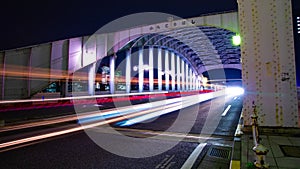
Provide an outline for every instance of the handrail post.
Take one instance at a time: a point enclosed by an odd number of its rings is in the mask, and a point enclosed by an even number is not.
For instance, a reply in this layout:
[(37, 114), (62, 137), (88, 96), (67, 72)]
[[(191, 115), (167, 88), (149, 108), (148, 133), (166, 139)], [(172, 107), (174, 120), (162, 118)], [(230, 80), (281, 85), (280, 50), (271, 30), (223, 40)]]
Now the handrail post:
[(259, 142), (258, 127), (257, 119), (258, 119), (256, 106), (253, 101), (253, 107), (252, 105), (253, 109), (253, 114), (251, 115), (252, 123), (252, 131), (254, 143), (255, 147)]
[(266, 147), (259, 143), (260, 140), (258, 130), (258, 125), (257, 118), (258, 120), (257, 110), (255, 105), (253, 101), (253, 114), (251, 115), (252, 123), (252, 130), (253, 136), (254, 146), (252, 150), (255, 152), (256, 156), (256, 160), (254, 163), (255, 167), (259, 169), (268, 169), (269, 167), (269, 166), (266, 162), (266, 156), (269, 150)]

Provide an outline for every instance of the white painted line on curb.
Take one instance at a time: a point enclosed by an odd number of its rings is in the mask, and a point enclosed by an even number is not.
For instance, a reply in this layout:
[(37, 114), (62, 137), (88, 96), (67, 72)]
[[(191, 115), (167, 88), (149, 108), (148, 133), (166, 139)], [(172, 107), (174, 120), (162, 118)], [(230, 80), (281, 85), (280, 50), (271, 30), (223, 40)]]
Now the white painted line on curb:
[(208, 144), (206, 143), (200, 143), (194, 150), (185, 162), (183, 166), (182, 165), (181, 169), (188, 169), (192, 168), (193, 165), (200, 154), (203, 151), (204, 147)]
[(231, 107), (231, 105), (228, 105), (224, 112), (223, 111), (222, 116), (226, 116), (227, 113)]

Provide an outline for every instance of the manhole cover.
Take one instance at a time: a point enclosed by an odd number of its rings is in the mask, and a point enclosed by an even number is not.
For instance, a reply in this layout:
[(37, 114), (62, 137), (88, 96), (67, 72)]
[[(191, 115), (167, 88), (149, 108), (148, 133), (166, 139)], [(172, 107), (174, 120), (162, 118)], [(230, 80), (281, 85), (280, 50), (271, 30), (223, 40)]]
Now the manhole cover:
[(230, 155), (230, 151), (227, 149), (217, 148), (213, 147), (209, 153), (209, 156), (221, 158), (229, 159)]
[(280, 147), (285, 156), (292, 157), (300, 158), (300, 146), (296, 146), (284, 145), (280, 145)]

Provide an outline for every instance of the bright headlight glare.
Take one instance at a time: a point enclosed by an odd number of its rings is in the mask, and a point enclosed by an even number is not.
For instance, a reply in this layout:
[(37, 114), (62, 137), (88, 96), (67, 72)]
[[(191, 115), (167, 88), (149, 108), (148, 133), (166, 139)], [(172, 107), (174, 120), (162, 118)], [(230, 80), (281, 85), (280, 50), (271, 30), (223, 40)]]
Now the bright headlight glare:
[(226, 93), (227, 95), (231, 95), (236, 96), (245, 94), (244, 93), (244, 89), (240, 87), (227, 87), (226, 89)]

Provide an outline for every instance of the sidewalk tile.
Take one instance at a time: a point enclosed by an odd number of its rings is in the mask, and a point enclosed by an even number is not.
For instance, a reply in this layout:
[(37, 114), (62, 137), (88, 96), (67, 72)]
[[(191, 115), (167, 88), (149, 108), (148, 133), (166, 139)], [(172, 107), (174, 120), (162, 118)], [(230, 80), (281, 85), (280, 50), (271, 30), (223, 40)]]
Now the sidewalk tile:
[(292, 145), (291, 141), (287, 138), (289, 137), (275, 136), (269, 136), (270, 144), (275, 143), (281, 145)]
[(292, 145), (296, 146), (300, 146), (300, 137), (288, 137), (292, 144)]
[[(272, 157), (266, 157), (266, 162), (271, 166), (277, 166), (277, 164), (274, 158)], [(269, 151), (269, 153), (270, 153), (270, 152)]]
[(286, 157), (282, 157), (284, 158), (276, 158), (276, 159), (278, 166), (280, 169), (285, 167), (288, 168), (299, 169), (299, 163), (300, 159), (298, 158)]
[(284, 155), (278, 144), (271, 144), (271, 146), (269, 150), (269, 153), (272, 153), (275, 158), (280, 157), (284, 157)]
[(282, 168), (278, 168), (275, 164), (275, 166), (270, 165), (270, 167), (268, 168), (273, 169), (280, 169)]

